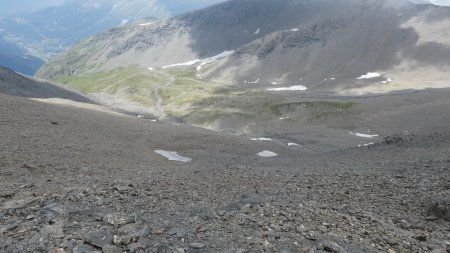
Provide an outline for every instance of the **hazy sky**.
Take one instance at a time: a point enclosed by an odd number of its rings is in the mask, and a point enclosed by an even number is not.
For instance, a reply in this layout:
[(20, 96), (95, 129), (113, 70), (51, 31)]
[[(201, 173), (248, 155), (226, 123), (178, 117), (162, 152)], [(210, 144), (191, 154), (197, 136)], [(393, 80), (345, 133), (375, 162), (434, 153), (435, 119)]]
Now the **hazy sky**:
[(430, 0), (431, 3), (439, 5), (445, 5), (450, 6), (450, 0)]

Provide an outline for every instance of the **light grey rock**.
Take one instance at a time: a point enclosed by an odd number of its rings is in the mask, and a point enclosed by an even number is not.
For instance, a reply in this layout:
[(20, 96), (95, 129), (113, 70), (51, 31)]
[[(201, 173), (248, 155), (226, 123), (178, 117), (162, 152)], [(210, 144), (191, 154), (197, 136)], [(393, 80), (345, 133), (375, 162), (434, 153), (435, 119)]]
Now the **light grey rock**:
[(74, 253), (103, 253), (99, 250), (98, 250), (92, 246), (86, 244), (82, 244), (74, 247), (73, 252)]
[(205, 244), (201, 243), (191, 243), (189, 246), (194, 249), (201, 249), (205, 247)]
[(116, 246), (112, 245), (106, 245), (102, 247), (102, 249), (103, 253), (122, 253), (123, 251), (122, 249)]
[(84, 235), (83, 238), (86, 242), (92, 245), (100, 248), (106, 245), (108, 245), (112, 244), (113, 240), (113, 236), (112, 232), (108, 229), (101, 229), (101, 230), (89, 232)]

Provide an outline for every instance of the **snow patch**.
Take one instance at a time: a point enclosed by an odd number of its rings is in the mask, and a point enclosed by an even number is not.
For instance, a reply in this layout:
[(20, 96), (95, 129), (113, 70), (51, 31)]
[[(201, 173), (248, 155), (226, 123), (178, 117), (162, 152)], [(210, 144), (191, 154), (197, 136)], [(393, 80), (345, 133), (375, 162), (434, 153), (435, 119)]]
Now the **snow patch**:
[(253, 138), (250, 140), (257, 141), (273, 141), (273, 139), (269, 138), (262, 137), (260, 138)]
[(358, 147), (366, 147), (374, 145), (376, 143), (370, 143), (366, 144), (358, 145)]
[(260, 78), (256, 79), (258, 80), (252, 81), (248, 81), (246, 80), (245, 79), (244, 84), (255, 84), (260, 82)]
[(386, 79), (388, 80), (382, 81), (381, 82), (382, 84), (386, 84), (391, 82), (394, 80), (391, 78)]
[(291, 29), (288, 31), (294, 32), (299, 31), (299, 29)]
[(376, 78), (381, 76), (382, 75), (376, 72), (368, 72), (368, 73), (357, 78), (358, 80), (367, 79)]
[(169, 160), (172, 161), (188, 162), (192, 161), (192, 159), (187, 157), (180, 156), (177, 152), (161, 150), (155, 150), (155, 154), (156, 153), (162, 156), (163, 156)]
[(260, 34), (261, 28), (257, 28), (257, 30), (253, 33), (257, 35)]
[(264, 157), (275, 157), (279, 155), (275, 153), (270, 151), (264, 150), (266, 151), (259, 152), (257, 155), (257, 156)]
[(138, 25), (142, 27), (146, 26), (149, 26), (153, 23), (151, 22), (147, 23), (143, 23)]
[(229, 56), (235, 52), (231, 50), (232, 51), (225, 51), (219, 54), (208, 58), (202, 59), (200, 65), (197, 66), (197, 71), (200, 71), (204, 65), (211, 63), (218, 60)]
[(194, 60), (182, 63), (179, 63), (163, 66), (162, 69), (166, 69), (175, 67), (186, 66), (190, 66), (200, 63), (201, 61), (200, 59), (196, 59)]
[(302, 146), (302, 145), (295, 143), (288, 143), (288, 146)]
[(270, 88), (266, 90), (270, 91), (306, 91), (308, 88), (302, 85), (296, 85), (294, 86), (287, 87), (275, 88)]
[(359, 133), (349, 132), (349, 133), (358, 137), (367, 138), (372, 138), (380, 136), (378, 135), (372, 135)]
[(201, 70), (202, 67), (206, 64), (210, 63), (219, 59), (224, 58), (234, 53), (234, 51), (225, 51), (219, 54), (208, 58), (202, 59), (196, 59), (191, 61), (163, 66), (162, 69), (184, 66), (192, 66), (197, 64), (201, 64), (198, 66), (197, 65), (197, 70)]
[(154, 70), (154, 68), (152, 67), (148, 67), (148, 70), (153, 72)]

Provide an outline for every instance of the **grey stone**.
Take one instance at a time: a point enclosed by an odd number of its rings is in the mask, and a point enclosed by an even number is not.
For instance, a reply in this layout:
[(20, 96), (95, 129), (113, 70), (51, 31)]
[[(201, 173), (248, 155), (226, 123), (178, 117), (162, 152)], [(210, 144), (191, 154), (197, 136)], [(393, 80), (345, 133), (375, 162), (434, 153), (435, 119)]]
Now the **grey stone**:
[(446, 191), (435, 197), (432, 201), (429, 207), (429, 213), (437, 217), (442, 218), (447, 221), (450, 221), (450, 191)]
[(102, 247), (103, 253), (122, 253), (123, 251), (122, 249), (116, 246), (112, 245), (106, 245)]
[(107, 214), (104, 218), (104, 221), (112, 225), (119, 226), (128, 224), (134, 222), (134, 219), (130, 217), (123, 213), (109, 213), (111, 214)]
[(111, 231), (107, 229), (101, 229), (103, 230), (94, 231), (87, 233), (83, 236), (83, 239), (88, 243), (92, 245), (100, 248), (106, 245), (112, 244), (113, 240), (113, 235)]
[(0, 210), (5, 209), (5, 210), (12, 209), (19, 209), (23, 208), (32, 203), (38, 200), (37, 198), (31, 197), (32, 198), (17, 199), (5, 202), (1, 204), (0, 205)]
[(142, 245), (139, 243), (133, 243), (131, 244), (127, 246), (129, 247), (127, 247), (130, 252), (133, 253), (140, 249), (141, 247), (142, 249)]
[(331, 241), (325, 241), (321, 244), (323, 244), (323, 249), (328, 252), (337, 253), (345, 253), (346, 251), (346, 250), (335, 242)]
[(143, 228), (139, 231), (138, 236), (138, 237), (142, 238), (140, 237), (146, 237), (150, 235), (151, 231), (150, 226), (148, 225), (144, 225), (144, 227), (141, 227)]
[(191, 243), (189, 246), (194, 249), (201, 249), (205, 247), (205, 244), (201, 243)]
[(73, 253), (100, 253), (102, 252), (93, 247), (89, 245), (83, 244), (74, 246)]

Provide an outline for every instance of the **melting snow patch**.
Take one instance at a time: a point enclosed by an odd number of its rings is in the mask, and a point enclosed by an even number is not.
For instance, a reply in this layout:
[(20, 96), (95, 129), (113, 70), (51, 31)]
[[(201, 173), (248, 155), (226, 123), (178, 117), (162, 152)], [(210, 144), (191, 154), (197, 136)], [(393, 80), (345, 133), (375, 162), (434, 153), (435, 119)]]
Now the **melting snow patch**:
[(148, 70), (153, 72), (154, 70), (154, 68), (152, 67), (148, 67)]
[(152, 24), (153, 23), (141, 23), (143, 24), (139, 24), (139, 26), (148, 26)]
[(201, 65), (197, 66), (197, 71), (200, 71), (204, 65), (208, 64), (223, 58), (227, 57), (235, 52), (233, 51), (225, 51), (219, 54), (208, 58), (202, 59), (200, 64)]
[(370, 72), (357, 78), (358, 80), (365, 79), (369, 79), (379, 77), (381, 76), (381, 74), (374, 72)]
[(266, 90), (270, 91), (304, 91), (308, 89), (308, 88), (302, 85), (297, 85), (288, 87), (274, 88), (270, 88)]
[(200, 64), (201, 65), (197, 66), (197, 70), (202, 70), (200, 69), (204, 66), (203, 65), (210, 63), (219, 59), (224, 58), (234, 53), (234, 51), (225, 51), (219, 54), (208, 58), (202, 59), (196, 59), (191, 61), (180, 63), (173, 64), (164, 66), (162, 68), (164, 69), (176, 67), (185, 66), (191, 66), (196, 64)]
[(358, 145), (358, 147), (367, 147), (375, 144), (373, 143), (367, 143), (369, 144)]
[(302, 145), (295, 143), (288, 143), (288, 146), (302, 146)]
[(366, 138), (372, 138), (380, 136), (378, 135), (374, 135), (364, 134), (358, 133), (348, 132), (351, 134), (359, 137)]
[(260, 79), (259, 77), (257, 80), (253, 81), (249, 81), (245, 80), (244, 83), (245, 84), (254, 84), (259, 83)]
[(394, 80), (391, 78), (386, 79), (388, 80), (382, 81), (381, 82), (381, 83), (386, 84), (391, 82)]
[(173, 161), (188, 162), (192, 161), (192, 159), (187, 157), (180, 156), (177, 152), (168, 151), (160, 150), (155, 150), (155, 154), (156, 153), (167, 158), (168, 160)]
[(269, 151), (266, 151), (268, 150), (260, 152), (256, 155), (262, 157), (274, 157), (279, 155), (273, 152)]
[(187, 66), (191, 66), (201, 62), (201, 60), (199, 59), (195, 59), (197, 60), (194, 60), (182, 63), (179, 63), (163, 66), (162, 69), (172, 68), (174, 67)]
[(262, 28), (259, 28), (253, 33), (257, 35), (260, 33), (261, 29)]
[(292, 29), (289, 31), (294, 32), (300, 30), (298, 29)]
[(273, 139), (269, 138), (261, 137), (263, 138), (253, 138), (250, 140), (257, 141), (273, 141)]
[(278, 85), (278, 83), (274, 81), (272, 81), (271, 84), (274, 85)]

